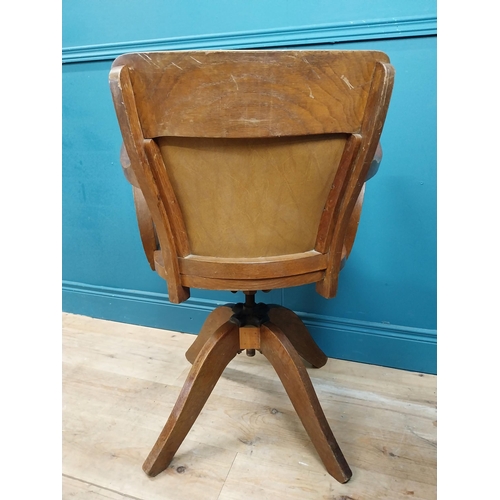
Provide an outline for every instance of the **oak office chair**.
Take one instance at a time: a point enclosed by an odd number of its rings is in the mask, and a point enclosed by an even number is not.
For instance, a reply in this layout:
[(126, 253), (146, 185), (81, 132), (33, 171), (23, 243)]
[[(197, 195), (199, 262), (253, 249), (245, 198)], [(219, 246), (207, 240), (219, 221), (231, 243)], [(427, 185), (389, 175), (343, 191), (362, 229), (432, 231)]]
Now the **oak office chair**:
[(193, 51), (126, 54), (115, 59), (110, 74), (110, 85), (124, 144), (121, 155), (125, 175), (132, 184), (141, 235), (150, 266), (167, 280), (169, 300), (177, 304), (189, 298), (189, 287), (245, 292), (245, 302), (216, 308), (207, 319), (186, 356), (193, 366), (170, 416), (142, 469), (153, 477), (167, 467), (200, 412), (225, 367), (234, 356), (244, 350), (251, 356), (258, 350), (272, 363), (328, 472), (341, 483), (348, 481), (352, 474), (326, 420), (301, 357), (316, 367), (322, 367), (328, 359), (315, 343), (300, 318), (287, 308), (255, 303), (255, 292), (316, 282), (317, 293), (329, 299), (336, 294), (338, 274), (353, 245), (369, 167), (378, 163), (376, 153), (393, 86), (394, 72), (385, 53), (369, 51)]

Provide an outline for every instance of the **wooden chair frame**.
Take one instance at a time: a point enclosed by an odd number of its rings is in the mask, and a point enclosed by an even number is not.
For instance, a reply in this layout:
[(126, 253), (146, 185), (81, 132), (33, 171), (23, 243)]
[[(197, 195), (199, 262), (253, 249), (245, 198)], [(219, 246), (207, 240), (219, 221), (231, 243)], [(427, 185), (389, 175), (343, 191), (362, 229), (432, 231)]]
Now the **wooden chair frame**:
[[(352, 247), (363, 200), (365, 182), (381, 157), (379, 142), (393, 86), (394, 70), (385, 54), (373, 51), (188, 51), (128, 54), (116, 58), (110, 73), (110, 87), (124, 143), (121, 154), (121, 161), (126, 177), (132, 185), (143, 246), (151, 266), (167, 281), (169, 300), (176, 304), (189, 299), (189, 287), (246, 292), (246, 303), (220, 307), (211, 313), (193, 345), (186, 354), (193, 367), (169, 419), (143, 468), (151, 476), (165, 469), (192, 425), (227, 363), (243, 349), (251, 356), (258, 349), (274, 366), (329, 473), (343, 483), (351, 477), (351, 472), (332, 434), (300, 357), (317, 367), (323, 366), (327, 360), (299, 318), (285, 307), (254, 304), (255, 291), (316, 283), (316, 291), (327, 299), (336, 295), (339, 272)], [(158, 137), (241, 139), (306, 136), (318, 136), (322, 134), (345, 134), (346, 142), (321, 215), (313, 249), (297, 253), (244, 258), (218, 257), (193, 254), (185, 220), (158, 144)], [(270, 102), (268, 106), (262, 104), (262, 95)], [(214, 102), (220, 104), (215, 113)]]
[[(133, 174), (132, 183), (141, 190), (155, 226), (160, 248), (154, 255), (155, 268), (167, 281), (170, 302), (179, 303), (189, 298), (189, 287), (223, 290), (262, 290), (317, 282), (317, 292), (327, 299), (335, 296), (349, 222), (377, 149), (393, 86), (394, 71), (385, 54), (377, 52), (340, 51), (336, 53), (321, 51), (216, 51), (199, 53), (185, 52), (171, 52), (123, 55), (114, 62), (110, 75), (110, 82), (114, 103)], [(302, 255), (278, 256), (261, 261), (254, 259), (233, 261), (212, 259), (192, 255), (182, 214), (155, 139), (160, 136), (217, 137), (264, 137), (321, 134), (348, 133), (349, 137), (319, 225), (315, 249)], [(298, 119), (278, 120), (272, 126), (259, 124), (268, 116), (257, 114), (243, 126), (233, 127), (235, 120), (204, 127), (202, 115), (196, 128), (183, 123), (179, 104), (168, 97), (168, 91), (179, 80), (177, 75), (170, 80), (161, 76), (168, 70), (182, 68), (184, 85), (203, 62), (208, 66), (213, 60), (226, 62), (221, 71), (236, 73), (231, 63), (236, 62), (252, 71), (258, 71), (262, 60), (284, 70), (276, 77), (287, 78), (286, 57), (297, 60), (296, 74), (307, 73), (312, 65), (316, 73), (320, 72), (339, 96), (355, 107), (354, 112), (340, 113), (333, 119), (325, 113), (337, 97), (327, 98), (328, 104)], [(198, 94), (198, 100), (189, 106), (194, 109), (200, 100), (211, 101), (213, 92), (229, 92), (230, 81), (214, 88), (189, 86), (184, 92)], [(154, 95), (144, 107), (138, 109), (135, 92), (148, 85), (154, 86), (161, 102), (154, 101)], [(348, 77), (350, 69), (361, 67), (368, 75), (361, 86), (354, 88)], [(169, 122), (165, 123), (165, 118), (155, 117), (160, 126), (149, 116), (155, 110), (173, 107)], [(329, 58), (347, 74), (332, 74)], [(295, 94), (294, 88), (285, 88), (284, 93)]]

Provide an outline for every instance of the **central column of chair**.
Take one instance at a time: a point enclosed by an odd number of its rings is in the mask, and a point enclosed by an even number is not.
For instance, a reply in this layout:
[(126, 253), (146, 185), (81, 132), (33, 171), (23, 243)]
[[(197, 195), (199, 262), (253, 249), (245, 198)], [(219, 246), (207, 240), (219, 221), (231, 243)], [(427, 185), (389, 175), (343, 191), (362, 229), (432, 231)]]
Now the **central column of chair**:
[(248, 356), (254, 356), (256, 351), (262, 352), (274, 367), (295, 409), (329, 474), (342, 483), (348, 482), (352, 473), (329, 426), (301, 357), (315, 367), (323, 366), (328, 359), (313, 340), (304, 324), (296, 314), (284, 307), (255, 302), (255, 292), (245, 292), (245, 302), (218, 307), (209, 315), (194, 343), (186, 353), (186, 357), (193, 365), (167, 422), (143, 466), (143, 470), (150, 476), (155, 476), (168, 467), (176, 452), (192, 426), (228, 363), (245, 349)]

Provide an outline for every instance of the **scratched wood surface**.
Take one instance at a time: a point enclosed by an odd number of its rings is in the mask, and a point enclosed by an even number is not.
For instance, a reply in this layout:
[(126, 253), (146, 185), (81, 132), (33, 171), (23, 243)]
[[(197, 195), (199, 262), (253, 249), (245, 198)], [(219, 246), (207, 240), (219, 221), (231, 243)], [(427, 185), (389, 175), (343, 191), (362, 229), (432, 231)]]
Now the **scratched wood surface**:
[(353, 471), (352, 480), (343, 486), (328, 475), (270, 363), (258, 353), (253, 359), (240, 354), (230, 363), (168, 469), (153, 479), (145, 475), (141, 467), (172, 408), (191, 365), (183, 356), (195, 337), (187, 334), (99, 320), (63, 313), (63, 499), (211, 500), (286, 499), (370, 500), (375, 499), (436, 499), (436, 376), (330, 359), (322, 369), (308, 369), (327, 419)]
[[(142, 191), (151, 219), (138, 212), (141, 234), (150, 264), (166, 279), (170, 302), (179, 303), (189, 299), (189, 288), (236, 290), (272, 289), (317, 282), (316, 291), (326, 299), (336, 295), (339, 272), (352, 244), (359, 216), (351, 217), (357, 203), (378, 146), (393, 87), (394, 70), (386, 54), (375, 51), (258, 51), (178, 51), (125, 54), (114, 60), (109, 76), (110, 88), (126, 151), (121, 157), (126, 178)], [(328, 258), (312, 257), (304, 270), (302, 254), (314, 250)], [(273, 256), (274, 261), (266, 263), (264, 277), (262, 267), (250, 259)], [(193, 254), (199, 257), (188, 264), (189, 272), (181, 263)], [(228, 268), (228, 259), (249, 259)], [(161, 260), (154, 256), (157, 236)], [(151, 239), (151, 220), (157, 232)], [(281, 264), (287, 259), (287, 275)], [(297, 255), (297, 262), (288, 258)]]

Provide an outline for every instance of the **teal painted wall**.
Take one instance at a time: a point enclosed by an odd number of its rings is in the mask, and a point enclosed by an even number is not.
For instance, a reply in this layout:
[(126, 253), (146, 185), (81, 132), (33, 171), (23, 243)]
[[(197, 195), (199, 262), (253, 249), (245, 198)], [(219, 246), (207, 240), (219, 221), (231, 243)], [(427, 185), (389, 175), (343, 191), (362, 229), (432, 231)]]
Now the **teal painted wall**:
[(386, 51), (396, 69), (396, 83), (382, 138), (384, 157), (378, 174), (368, 183), (359, 232), (351, 256), (342, 272), (337, 297), (327, 301), (314, 292), (314, 285), (258, 294), (258, 299), (282, 304), (298, 312), (328, 356), (433, 373), (436, 368), (436, 2), (372, 2), (368, 0), (303, 2), (290, 0), (244, 2), (220, 0), (210, 2), (106, 1), (64, 1), (63, 7), (63, 309), (68, 312), (195, 333), (210, 310), (218, 303), (242, 299), (229, 293), (192, 290), (192, 299), (180, 305), (169, 304), (164, 281), (151, 271), (144, 256), (137, 227), (130, 186), (123, 177), (118, 159), (121, 141), (108, 86), (108, 73), (113, 58), (126, 51), (258, 47), (325, 49), (373, 49)]

